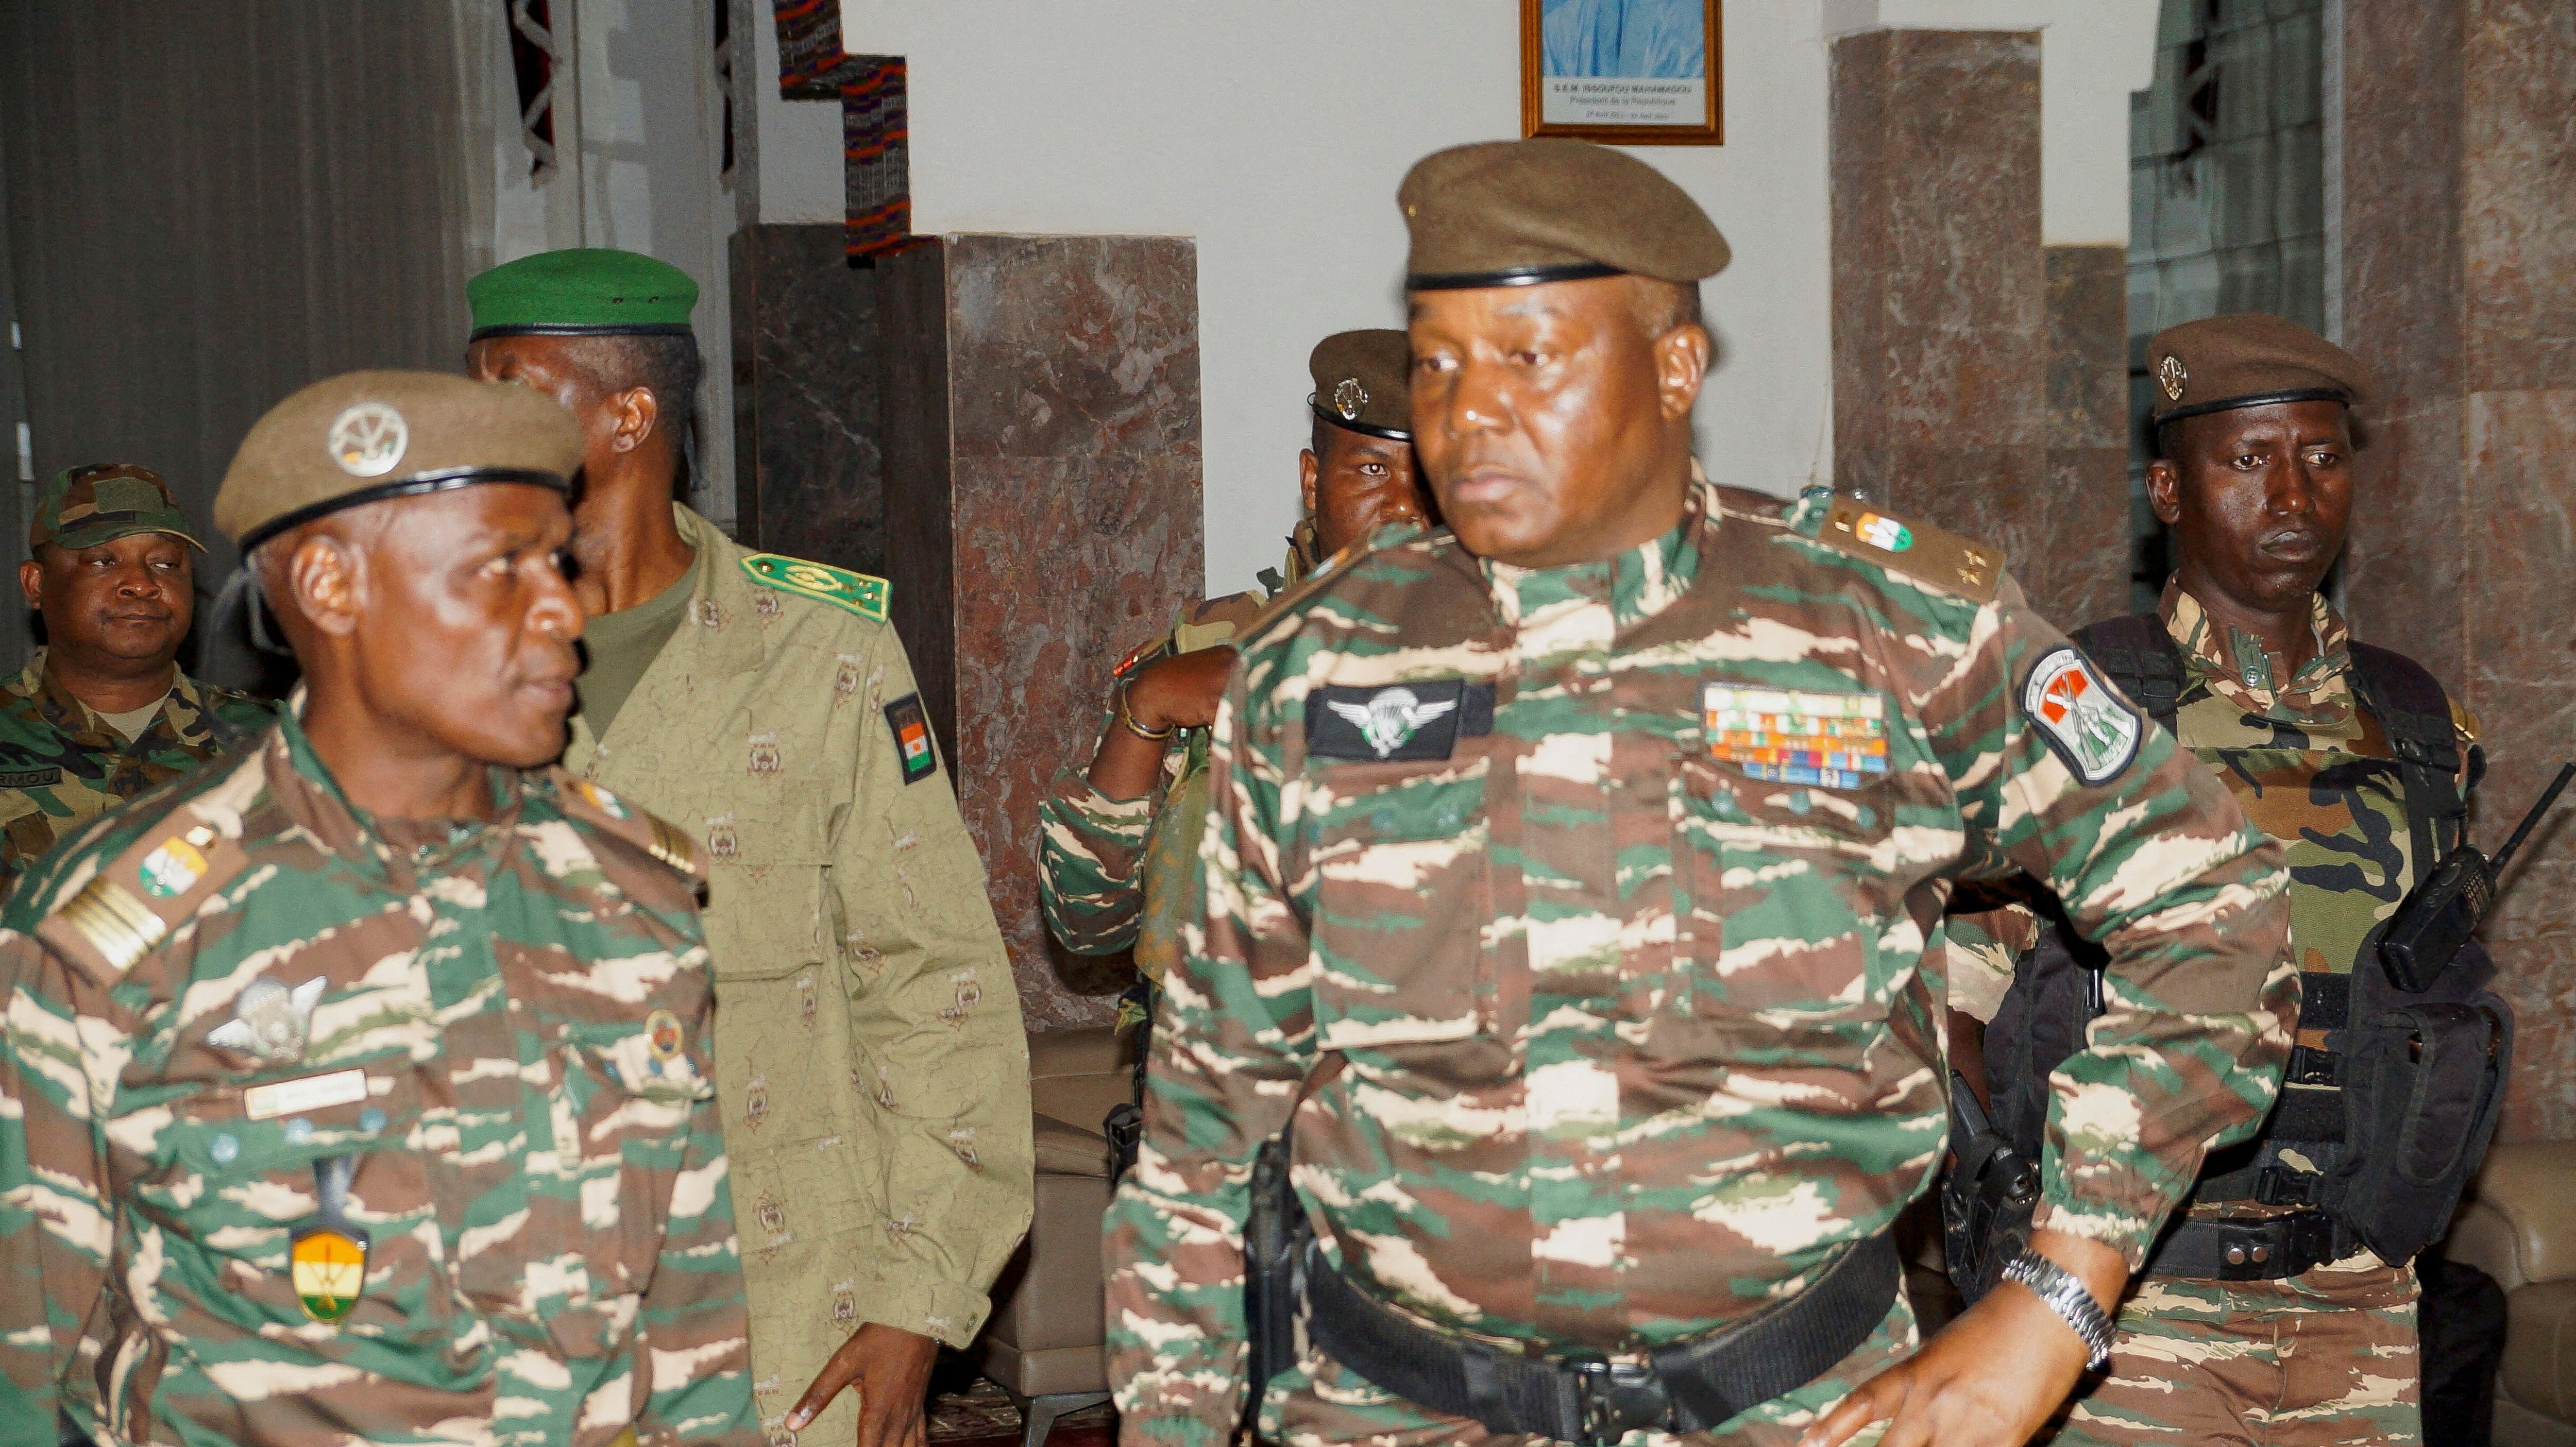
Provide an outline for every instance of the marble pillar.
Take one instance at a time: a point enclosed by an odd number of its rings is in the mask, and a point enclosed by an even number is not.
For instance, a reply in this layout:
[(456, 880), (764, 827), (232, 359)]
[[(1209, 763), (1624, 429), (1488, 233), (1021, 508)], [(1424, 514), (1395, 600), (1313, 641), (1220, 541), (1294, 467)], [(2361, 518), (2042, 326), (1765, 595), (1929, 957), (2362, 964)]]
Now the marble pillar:
[[(2492, 848), (2576, 744), (2576, 526), (2576, 474), (2564, 462), (2576, 449), (2576, 148), (2568, 140), (2565, 76), (2576, 72), (2576, 9), (2524, 0), (2421, 0), (2405, 5), (2343, 5), (2343, 342), (2378, 374), (2345, 573), (2355, 634), (2414, 654), (2479, 715), (2491, 767), (2477, 810), (2475, 837)], [(2576, 1137), (2576, 831), (2563, 815), (2525, 847), (2485, 933), (2521, 1031), (2503, 1139)]]
[(2126, 587), (2126, 499), (2118, 450), (2124, 307), (2114, 249), (2044, 249), (2040, 229), (2039, 41), (2036, 32), (1880, 30), (1843, 37), (1832, 45), (1831, 142), (1835, 476), (1838, 488), (2000, 547), (2039, 610), (2069, 625), (2116, 610)]
[(1089, 959), (1064, 953), (1045, 931), (1035, 885), (1036, 808), (1057, 768), (1087, 759), (1097, 737), (1109, 665), (1199, 593), (1204, 575), (1195, 244), (1183, 238), (967, 236), (945, 237), (878, 262), (886, 367), (881, 409), (885, 447), (887, 564), (900, 629), (985, 865), (1026, 1015), (1033, 1029), (1105, 1023), (1133, 971), (1125, 958)]
[(745, 545), (881, 576), (886, 570), (882, 461), (878, 433), (880, 371), (876, 272), (848, 264), (842, 227), (834, 224), (755, 224), (736, 230), (730, 242), (733, 307), (737, 538)]

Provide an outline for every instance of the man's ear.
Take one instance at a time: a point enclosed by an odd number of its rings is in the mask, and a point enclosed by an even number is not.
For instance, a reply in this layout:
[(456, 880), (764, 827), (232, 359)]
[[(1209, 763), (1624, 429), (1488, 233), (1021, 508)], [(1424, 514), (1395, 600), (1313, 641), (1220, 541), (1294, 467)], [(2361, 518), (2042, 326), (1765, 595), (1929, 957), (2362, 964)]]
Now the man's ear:
[(30, 610), (40, 610), (43, 567), (40, 562), (30, 559), (21, 563), (18, 574), (25, 600)]
[(1301, 450), (1299, 461), (1301, 504), (1304, 514), (1311, 515), (1315, 512), (1318, 500), (1318, 483), (1320, 471), (1320, 460), (1317, 453), (1311, 448)]
[(1686, 324), (1670, 329), (1653, 342), (1660, 408), (1667, 421), (1688, 419), (1706, 375), (1713, 347), (1708, 332), (1700, 325)]
[(615, 451), (626, 452), (637, 450), (658, 428), (659, 408), (658, 398), (650, 388), (638, 386), (613, 394), (606, 403), (612, 423), (611, 445)]
[(2170, 460), (2160, 458), (2151, 463), (2146, 475), (2146, 484), (2151, 507), (2158, 520), (2167, 526), (2175, 526), (2180, 520), (2179, 471)]
[(364, 602), (365, 584), (363, 554), (344, 540), (324, 534), (308, 537), (297, 543), (287, 565), (287, 580), (293, 606), (311, 626), (326, 636), (346, 636), (354, 631)]

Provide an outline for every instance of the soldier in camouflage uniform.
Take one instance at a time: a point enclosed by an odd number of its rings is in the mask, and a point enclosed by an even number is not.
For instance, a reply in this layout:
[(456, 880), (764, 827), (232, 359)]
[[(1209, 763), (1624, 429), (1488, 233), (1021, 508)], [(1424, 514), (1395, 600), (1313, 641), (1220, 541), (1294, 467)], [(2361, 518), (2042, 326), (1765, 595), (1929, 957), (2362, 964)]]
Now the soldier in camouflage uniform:
[[(1983, 546), (1815, 493), (1792, 506), (1696, 479), (1689, 417), (1709, 354), (1694, 283), (1724, 265), (1726, 245), (1691, 199), (1639, 160), (1578, 142), (1533, 139), (1435, 153), (1406, 177), (1415, 443), (1447, 524), (1310, 583), (1248, 637), (1215, 727), (1203, 926), (1191, 928), (1158, 1025), (1143, 1153), (1114, 1204), (1108, 1238), (1112, 1374), (1130, 1442), (1223, 1443), (1245, 1397), (1244, 1233), (1256, 1149), (1288, 1131), (1301, 1209), (1313, 1224), (1302, 1357), (1267, 1386), (1260, 1428), (1289, 1443), (1521, 1440), (1845, 1442), (1884, 1418), (1907, 1443), (2017, 1442), (2045, 1420), (2110, 1333), (2103, 1315), (2210, 1143), (2248, 1130), (2274, 1096), (2291, 1007), (2277, 856), (2204, 773), (2112, 697), (2066, 721), (2030, 701), (2091, 676)], [(1943, 1151), (1940, 955), (1927, 951), (1957, 861), (1993, 852), (2046, 875), (2112, 953), (2112, 1008), (2061, 1088), (2030, 1286), (2001, 1289), (1920, 1350), (1887, 1227), (1930, 1180)]]
[(101, 1443), (192, 1442), (258, 1447), (425, 1442), (600, 1447), (632, 1428), (644, 1443), (754, 1445), (746, 1318), (710, 1065), (710, 979), (694, 901), (701, 881), (684, 836), (633, 806), (549, 767), (571, 699), (581, 612), (557, 567), (581, 437), (571, 417), (534, 393), (424, 373), (359, 372), (306, 387), (271, 411), (246, 438), (215, 505), (218, 522), (244, 546), (302, 664), (306, 690), (254, 750), (139, 797), (80, 830), (13, 895), (0, 928), (0, 1366), (0, 1441)]
[(193, 551), (203, 551), (159, 475), (137, 465), (93, 464), (65, 470), (47, 483), (29, 528), (30, 560), (20, 565), (21, 590), (45, 623), (48, 642), (0, 692), (0, 887), (13, 882), (62, 835), (111, 806), (244, 744), (272, 722), (272, 710), (252, 698), (190, 678), (175, 663), (193, 618)]
[(1284, 579), (1264, 573), (1270, 593), (1245, 592), (1186, 605), (1168, 634), (1139, 645), (1112, 673), (1113, 702), (1088, 769), (1062, 768), (1040, 808), (1039, 894), (1056, 937), (1077, 954), (1109, 954), (1132, 946), (1139, 972), (1158, 983), (1177, 956), (1181, 914), (1194, 903), (1190, 882), (1206, 810), (1207, 733), (1233, 659), (1229, 642), (1261, 613), (1269, 596), (1379, 529), (1420, 526), (1426, 516), (1411, 449), (1407, 378), (1411, 359), (1403, 331), (1368, 330), (1329, 335), (1310, 353), (1312, 440), (1299, 459), (1305, 518), (1291, 544)]
[[(2108, 670), (2137, 673), (2154, 652), (2178, 658), (2180, 676), (2162, 685), (2180, 743), (2224, 781), (2254, 825), (2278, 841), (2287, 858), (2293, 944), (2307, 1001), (2279, 1112), (2258, 1140), (2211, 1160), (2197, 1184), (2187, 1226), (2208, 1237), (2228, 1222), (2238, 1254), (2177, 1270), (2186, 1229), (2164, 1242), (2120, 1320), (2110, 1375), (2078, 1400), (2057, 1443), (2417, 1443), (2416, 1278), (2408, 1261), (2384, 1261), (2316, 1206), (2310, 1187), (2345, 1160), (2342, 1067), (2328, 1036), (2362, 1020), (2368, 940), (2456, 837), (2457, 818), (2422, 818), (2410, 807), (2397, 730), (2430, 723), (2434, 746), (2455, 755), (2463, 787), (2475, 723), (2454, 705), (2417, 719), (2384, 690), (2405, 659), (2355, 645), (2338, 610), (2316, 589), (2344, 543), (2354, 447), (2347, 411), (2367, 393), (2367, 372), (2343, 350), (2281, 318), (2245, 314), (2189, 323), (2152, 338), (2160, 458), (2149, 472), (2151, 502), (2175, 534), (2178, 564), (2155, 617), (2095, 625), (2078, 635)], [(2027, 909), (1953, 920), (1966, 1012), (1993, 1018), (2034, 935)]]
[(674, 819), (700, 839), (712, 875), (705, 919), (720, 1003), (716, 1060), (747, 1256), (756, 1401), (773, 1438), (895, 1447), (922, 1441), (928, 1375), (939, 1345), (965, 1347), (989, 1314), (988, 1289), (1027, 1227), (1035, 1188), (1026, 1041), (1009, 962), (984, 889), (985, 877), (889, 614), (885, 580), (741, 547), (673, 496), (699, 360), (687, 323), (698, 289), (684, 273), (645, 256), (598, 249), (541, 253), (476, 277), (468, 371), (553, 395), (584, 422), (587, 446), (574, 540), (589, 656), (564, 767)]

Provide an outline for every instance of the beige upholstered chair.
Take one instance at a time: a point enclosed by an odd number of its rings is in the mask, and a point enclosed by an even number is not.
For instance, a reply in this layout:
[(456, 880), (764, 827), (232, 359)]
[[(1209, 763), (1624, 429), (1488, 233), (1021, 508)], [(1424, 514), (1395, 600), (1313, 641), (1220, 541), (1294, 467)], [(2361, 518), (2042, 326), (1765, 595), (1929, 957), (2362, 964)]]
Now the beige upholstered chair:
[(2506, 1293), (2508, 1333), (2495, 1407), (2493, 1441), (2500, 1447), (2576, 1447), (2576, 1142), (2552, 1141), (2493, 1147), (2442, 1249), (2448, 1259), (2474, 1266), (2496, 1280)]
[(1103, 1352), (1105, 1307), (1101, 1267), (1102, 1220), (1109, 1200), (1108, 1146), (1099, 1126), (1110, 1108), (1131, 1098), (1133, 1058), (1126, 1037), (1100, 1028), (1034, 1032), (1029, 1035), (1036, 1158), (1035, 1209), (1029, 1238), (996, 1283), (993, 1317), (970, 1351), (979, 1371), (1006, 1392), (1024, 1415), (1023, 1447), (1039, 1447), (1058, 1415), (1100, 1403), (1109, 1395)]

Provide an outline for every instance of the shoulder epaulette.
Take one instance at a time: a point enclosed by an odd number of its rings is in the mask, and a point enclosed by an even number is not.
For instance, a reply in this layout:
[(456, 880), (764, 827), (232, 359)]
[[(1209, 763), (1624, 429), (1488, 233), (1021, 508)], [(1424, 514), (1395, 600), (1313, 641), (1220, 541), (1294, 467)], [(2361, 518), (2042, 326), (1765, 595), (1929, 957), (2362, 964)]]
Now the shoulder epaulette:
[(744, 573), (756, 584), (835, 606), (853, 614), (881, 623), (888, 621), (890, 585), (885, 579), (775, 554), (757, 553), (744, 556), (739, 562)]
[(1269, 597), (1258, 612), (1235, 632), (1234, 639), (1239, 645), (1248, 644), (1261, 632), (1284, 613), (1319, 592), (1326, 586), (1340, 580), (1350, 563), (1364, 555), (1364, 550), (1357, 544), (1323, 560), (1314, 571)]
[(636, 848), (670, 869), (702, 883), (706, 877), (693, 839), (678, 827), (591, 782), (565, 777), (557, 794), (566, 811), (595, 828)]
[(86, 880), (67, 890), (34, 931), (70, 960), (87, 968), (99, 983), (109, 983), (121, 977), (197, 910), (210, 895), (244, 871), (249, 859), (238, 838), (226, 835), (184, 803), (143, 831), (125, 849), (97, 864)]
[(1731, 485), (1711, 485), (1721, 515), (1774, 525), (1787, 525), (1788, 511), (1794, 500)]
[(2000, 549), (1848, 499), (1835, 498), (1818, 532), (1818, 541), (1899, 574), (1963, 596), (1982, 604), (1993, 600), (2004, 563)]

